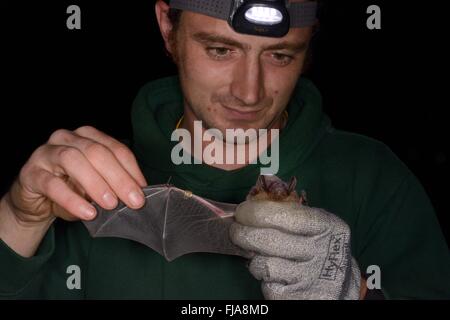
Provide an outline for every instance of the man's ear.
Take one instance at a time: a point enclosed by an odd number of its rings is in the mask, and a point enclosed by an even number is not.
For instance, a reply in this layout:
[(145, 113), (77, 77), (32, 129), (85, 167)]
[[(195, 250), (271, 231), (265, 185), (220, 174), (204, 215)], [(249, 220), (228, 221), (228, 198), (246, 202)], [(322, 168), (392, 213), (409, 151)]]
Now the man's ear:
[(159, 0), (158, 0), (155, 5), (155, 11), (160, 30), (162, 36), (165, 44), (166, 50), (170, 53), (172, 53), (172, 49), (170, 41), (170, 34), (172, 30), (172, 26), (173, 27), (168, 15), (170, 7), (165, 1)]

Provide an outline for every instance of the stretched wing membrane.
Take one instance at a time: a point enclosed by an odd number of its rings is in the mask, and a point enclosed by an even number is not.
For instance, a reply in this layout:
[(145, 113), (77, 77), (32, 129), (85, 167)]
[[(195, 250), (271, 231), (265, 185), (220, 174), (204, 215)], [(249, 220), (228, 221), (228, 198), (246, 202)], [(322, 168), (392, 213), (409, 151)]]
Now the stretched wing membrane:
[(114, 210), (105, 210), (96, 205), (98, 212), (96, 219), (84, 222), (92, 237), (119, 237), (139, 242), (153, 249), (170, 261), (182, 255), (193, 252), (205, 252), (225, 254), (246, 256), (246, 252), (236, 246), (230, 241), (228, 233), (229, 227), (233, 221), (233, 215), (237, 205), (233, 204), (216, 202), (196, 196), (187, 191), (168, 185), (155, 185), (143, 189), (146, 199), (144, 207), (138, 210), (134, 210), (127, 207), (122, 203)]

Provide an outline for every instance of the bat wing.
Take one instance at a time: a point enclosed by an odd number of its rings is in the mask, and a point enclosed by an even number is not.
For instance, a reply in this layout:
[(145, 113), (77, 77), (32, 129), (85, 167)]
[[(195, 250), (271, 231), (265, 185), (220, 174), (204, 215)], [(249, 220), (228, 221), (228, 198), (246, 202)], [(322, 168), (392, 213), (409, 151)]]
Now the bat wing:
[(92, 237), (119, 237), (139, 242), (151, 248), (161, 254), (169, 261), (188, 253), (197, 252), (205, 252), (225, 254), (247, 256), (246, 252), (233, 244), (229, 237), (229, 227), (234, 220), (233, 215), (237, 205), (217, 202), (199, 197), (187, 191), (168, 185), (155, 185), (143, 189), (146, 199), (144, 207), (138, 210), (133, 210), (121, 203), (115, 210), (105, 210), (96, 205), (98, 216), (93, 220), (84, 223)]
[(145, 189), (144, 192), (146, 199), (145, 206), (137, 211), (127, 207), (122, 201), (114, 210), (106, 210), (94, 203), (97, 210), (97, 215), (95, 219), (91, 221), (83, 221), (88, 231), (92, 237), (116, 237), (123, 238), (139, 242), (153, 249), (164, 256), (162, 238), (164, 228), (162, 224), (164, 222), (163, 215), (165, 211), (166, 201), (169, 197), (170, 189), (167, 185), (156, 185)]

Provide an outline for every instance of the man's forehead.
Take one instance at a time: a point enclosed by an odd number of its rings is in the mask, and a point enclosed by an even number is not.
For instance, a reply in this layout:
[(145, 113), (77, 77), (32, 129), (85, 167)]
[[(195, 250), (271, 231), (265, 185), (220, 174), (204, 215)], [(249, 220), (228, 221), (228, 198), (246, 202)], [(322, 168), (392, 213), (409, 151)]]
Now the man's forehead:
[(303, 43), (309, 40), (312, 28), (311, 27), (303, 28), (291, 28), (288, 33), (288, 34), (280, 38), (274, 38), (250, 35), (242, 34), (235, 31), (231, 27), (226, 21), (197, 13), (187, 11), (183, 13), (182, 22), (180, 26), (185, 31), (187, 36), (194, 38), (195, 36), (200, 34), (204, 36), (209, 34), (213, 37), (220, 37), (229, 39), (240, 43), (244, 46), (268, 46), (280, 43), (290, 43), (294, 44)]

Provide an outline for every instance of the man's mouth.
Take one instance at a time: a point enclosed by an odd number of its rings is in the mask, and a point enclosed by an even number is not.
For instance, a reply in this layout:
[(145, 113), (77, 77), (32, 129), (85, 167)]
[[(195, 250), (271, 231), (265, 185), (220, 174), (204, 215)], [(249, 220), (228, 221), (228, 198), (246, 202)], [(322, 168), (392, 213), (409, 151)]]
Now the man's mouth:
[(243, 108), (233, 108), (223, 105), (222, 105), (225, 110), (227, 111), (227, 115), (229, 115), (231, 119), (240, 120), (253, 120), (257, 118), (262, 109)]

